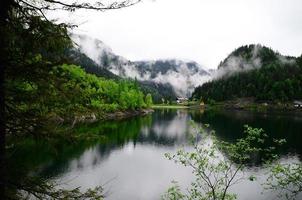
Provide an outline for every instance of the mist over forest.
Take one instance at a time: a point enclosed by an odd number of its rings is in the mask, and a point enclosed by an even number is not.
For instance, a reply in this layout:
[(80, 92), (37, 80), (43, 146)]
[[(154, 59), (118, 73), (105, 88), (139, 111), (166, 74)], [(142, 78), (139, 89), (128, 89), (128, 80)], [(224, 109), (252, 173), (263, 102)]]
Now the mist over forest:
[(302, 134), (302, 2), (298, 0), (249, 0), (243, 1), (235, 0), (81, 0), (2, 0), (0, 7), (0, 199), (19, 200), (187, 200), (302, 200)]

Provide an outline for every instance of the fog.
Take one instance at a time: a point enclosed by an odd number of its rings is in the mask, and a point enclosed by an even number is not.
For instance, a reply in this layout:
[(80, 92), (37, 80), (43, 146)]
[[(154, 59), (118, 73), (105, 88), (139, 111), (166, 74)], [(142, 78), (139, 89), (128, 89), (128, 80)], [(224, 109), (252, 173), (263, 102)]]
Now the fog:
[[(232, 55), (228, 56), (224, 62), (219, 65), (219, 68), (212, 73), (211, 80), (214, 79), (218, 79), (222, 77), (223, 76), (229, 76), (235, 73), (240, 72), (247, 71), (255, 69), (262, 67), (262, 61), (260, 57), (260, 51), (264, 46), (258, 44), (254, 46), (252, 50), (252, 54), (251, 58), (247, 59), (245, 58), (241, 55), (236, 56)], [(287, 64), (293, 64), (295, 63), (295, 59), (281, 55), (278, 51), (274, 50), (273, 50), (277, 55), (277, 59), (282, 62), (280, 63)]]
[(302, 52), (302, 1), (300, 0), (220, 0), (143, 0), (143, 2), (128, 8), (117, 10), (102, 12), (84, 11), (86, 10), (78, 11), (70, 14), (62, 13), (60, 16), (57, 12), (52, 18), (59, 18), (59, 21), (65, 21), (78, 24), (78, 28), (73, 29), (74, 32), (88, 35), (94, 38), (98, 38), (111, 47), (115, 53), (133, 61), (140, 60), (152, 60), (176, 58), (183, 60), (187, 59), (196, 61), (204, 67), (213, 69), (217, 68), (219, 62), (225, 58), (236, 48), (242, 45), (249, 44), (261, 44), (276, 49), (283, 55), (299, 56)]
[[(152, 81), (158, 83), (170, 84), (174, 89), (175, 93), (180, 96), (190, 96), (194, 89), (196, 87), (202, 84), (207, 81), (211, 79), (210, 73), (197, 63), (192, 61), (185, 61), (173, 59), (169, 60), (159, 60), (159, 61), (168, 63), (169, 68), (164, 74), (160, 71), (155, 74), (154, 69), (156, 60), (148, 60), (144, 61), (136, 62), (128, 60), (120, 55), (116, 55), (111, 49), (111, 48), (101, 41), (101, 40), (84, 35), (71, 34), (72, 38), (78, 48), (79, 48), (81, 52), (85, 54), (95, 62), (100, 65), (105, 57), (114, 60), (109, 62), (109, 65), (105, 67), (115, 74), (122, 77), (136, 79), (142, 81)], [(144, 69), (140, 69), (139, 66), (141, 62), (143, 62), (145, 67)], [(190, 68), (187, 63), (194, 63), (195, 68)], [(151, 72), (154, 75), (151, 78)]]

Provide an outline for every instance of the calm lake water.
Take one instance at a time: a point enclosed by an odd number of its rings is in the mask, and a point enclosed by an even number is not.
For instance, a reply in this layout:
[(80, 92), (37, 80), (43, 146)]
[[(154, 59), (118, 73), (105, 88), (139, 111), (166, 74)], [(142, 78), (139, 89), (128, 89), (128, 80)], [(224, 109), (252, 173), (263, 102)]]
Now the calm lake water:
[[(102, 122), (78, 127), (78, 131), (82, 133), (97, 133), (104, 136), (100, 141), (68, 142), (60, 142), (50, 145), (46, 142), (36, 142), (29, 140), (17, 148), (12, 157), (15, 172), (11, 172), (17, 177), (20, 176), (20, 170), (33, 169), (30, 173), (61, 182), (63, 188), (73, 188), (79, 186), (86, 188), (103, 185), (108, 199), (113, 200), (157, 200), (171, 184), (172, 180), (178, 181), (181, 186), (185, 189), (193, 179), (190, 168), (184, 167), (166, 159), (163, 153), (174, 152), (182, 146), (190, 148), (190, 120), (200, 124), (209, 124), (212, 129), (216, 131), (218, 138), (228, 141), (232, 141), (243, 136), (243, 125), (245, 124), (264, 129), (269, 136), (275, 138), (285, 138), (287, 142), (280, 151), (283, 160), (287, 162), (301, 159), (302, 151), (302, 115), (272, 113), (268, 114), (238, 111), (222, 111), (218, 112), (198, 110), (169, 110), (161, 109), (147, 116), (112, 122)], [(246, 181), (234, 186), (231, 190), (239, 195), (239, 199), (249, 200), (260, 199), (274, 199), (275, 195), (269, 192), (264, 192), (260, 183), (266, 178), (261, 167), (255, 166), (246, 171), (245, 174), (254, 173), (260, 176), (255, 182)]]

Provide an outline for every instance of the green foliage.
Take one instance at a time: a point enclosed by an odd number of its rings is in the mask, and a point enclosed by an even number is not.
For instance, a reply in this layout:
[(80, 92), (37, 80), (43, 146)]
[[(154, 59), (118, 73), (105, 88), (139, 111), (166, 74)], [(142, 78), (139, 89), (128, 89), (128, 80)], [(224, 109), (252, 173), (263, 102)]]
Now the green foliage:
[(300, 162), (301, 163), (283, 164), (279, 163), (272, 165), (269, 176), (266, 183), (264, 184), (266, 189), (275, 191), (278, 193), (278, 197), (284, 197), (287, 199), (293, 199), (291, 200), (297, 199), (297, 195), (301, 194), (302, 192), (302, 163)]
[(69, 190), (62, 189), (58, 189), (56, 188), (60, 185), (53, 183), (51, 183), (42, 179), (38, 179), (33, 177), (29, 178), (28, 177), (24, 179), (23, 178), (22, 182), (18, 183), (18, 185), (14, 185), (15, 189), (17, 189), (17, 192), (7, 196), (7, 197), (15, 199), (20, 199), (25, 200), (30, 198), (35, 199), (57, 199), (72, 200), (76, 199), (81, 200), (100, 200), (104, 199), (103, 191), (102, 187), (97, 187), (93, 189), (89, 189), (84, 192), (80, 191), (80, 187)]
[(161, 199), (164, 200), (168, 199), (169, 200), (184, 200), (186, 196), (183, 194), (182, 193), (180, 188), (177, 182), (173, 181), (172, 182), (173, 186), (169, 187), (165, 194), (163, 195), (162, 195)]
[[(74, 11), (78, 9), (108, 10), (131, 6), (139, 1), (134, 2), (130, 1), (116, 2), (104, 4), (100, 2), (93, 4), (86, 2), (68, 2), (44, 0), (40, 1), (30, 0), (10, 0), (1, 2), (0, 34), (1, 84), (0, 104), (1, 109), (0, 118), (1, 145), (0, 168), (0, 199), (28, 199), (32, 197), (39, 199), (103, 199), (101, 187), (94, 190), (89, 190), (83, 193), (78, 188), (71, 190), (62, 190), (44, 180), (36, 182), (20, 175), (18, 182), (14, 182), (10, 179), (4, 180), (6, 164), (5, 159), (5, 136), (22, 134), (27, 136), (33, 134), (40, 136), (46, 130), (49, 135), (46, 124), (51, 114), (56, 114), (82, 112), (92, 108), (101, 108), (105, 111), (113, 111), (118, 109), (116, 97), (119, 92), (100, 98), (102, 92), (95, 89), (100, 86), (91, 84), (104, 83), (104, 88), (109, 89), (105, 81), (100, 81), (95, 77), (90, 76), (73, 66), (70, 71), (67, 66), (55, 67), (64, 63), (64, 52), (73, 46), (69, 34), (69, 29), (75, 26), (64, 23), (58, 23), (48, 20), (44, 13), (50, 10), (59, 10)], [(8, 189), (14, 188), (13, 194), (7, 194)], [(139, 103), (133, 107), (144, 106), (140, 99)], [(119, 83), (109, 83), (110, 86), (119, 85)], [(55, 70), (63, 70), (61, 74)]]
[(153, 105), (153, 102), (152, 97), (150, 93), (149, 92), (146, 96), (145, 101), (147, 107), (149, 107)]
[(177, 95), (176, 94), (173, 88), (170, 84), (166, 83), (167, 84), (161, 83), (157, 83), (149, 81), (140, 81), (139, 83), (142, 91), (146, 94), (149, 93), (152, 95), (153, 102), (159, 104), (157, 103), (162, 103), (162, 99), (166, 99), (170, 101), (174, 101), (175, 100)]
[[(46, 126), (36, 123), (37, 120), (46, 123), (48, 118), (52, 116), (59, 116), (65, 118), (72, 119), (77, 116), (84, 115), (93, 112), (100, 114), (122, 110), (133, 109), (140, 109), (146, 107), (145, 98), (150, 106), (152, 102), (151, 95), (144, 96), (135, 82), (128, 80), (109, 80), (87, 73), (79, 66), (63, 64), (63, 65), (53, 67), (45, 70), (41, 76), (47, 77), (47, 82), (27, 79), (24, 78), (6, 79), (7, 102), (6, 100), (8, 111), (8, 118), (7, 123), (8, 129), (8, 133), (21, 133), (25, 134), (41, 126)], [(28, 120), (23, 122), (15, 119), (21, 116), (21, 120)]]
[(209, 98), (206, 103), (210, 105), (214, 105), (216, 103), (215, 100), (213, 100)]
[(224, 152), (232, 161), (236, 163), (247, 164), (251, 164), (257, 162), (268, 162), (275, 159), (276, 155), (274, 152), (278, 146), (283, 145), (286, 141), (283, 139), (275, 139), (271, 142), (273, 142), (274, 146), (269, 146), (264, 142), (268, 140), (268, 136), (263, 129), (259, 128), (253, 128), (245, 124), (244, 129), (245, 137), (243, 138), (237, 139), (236, 143), (227, 143), (223, 141), (219, 141), (219, 149)]
[[(112, 112), (120, 109), (136, 109), (145, 106), (143, 101), (142, 94), (131, 82), (129, 90), (133, 88), (132, 93), (138, 92), (137, 96), (131, 96), (131, 98), (138, 98), (130, 106), (127, 102), (123, 108), (119, 107), (120, 82), (108, 81), (103, 80), (99, 82), (96, 76), (88, 75), (84, 71), (74, 67), (70, 71), (68, 65), (62, 65), (63, 63), (74, 63), (74, 60), (83, 60), (78, 51), (79, 59), (75, 58), (70, 62), (70, 52), (73, 46), (72, 42), (69, 36), (69, 30), (75, 26), (48, 20), (44, 14), (48, 10), (58, 10), (62, 9), (70, 11), (77, 9), (93, 9), (97, 10), (108, 9), (115, 9), (129, 6), (136, 2), (127, 1), (120, 3), (114, 2), (108, 5), (102, 4), (93, 6), (88, 3), (77, 3), (65, 4), (59, 1), (37, 1), (28, 0), (20, 1), (10, 0), (3, 3), (7, 7), (3, 8), (5, 19), (1, 20), (1, 27), (0, 31), (1, 35), (4, 39), (0, 57), (5, 69), (5, 105), (7, 133), (21, 133), (26, 134), (38, 127), (43, 127), (48, 118), (52, 116), (67, 114), (73, 115), (79, 113), (87, 112), (91, 109), (98, 109), (105, 112)], [(87, 65), (92, 64), (91, 60), (85, 59), (79, 63), (90, 69)], [(101, 75), (108, 77), (113, 77), (108, 72), (96, 71)]]
[[(250, 70), (246, 70), (235, 72), (232, 74), (227, 74), (218, 79), (213, 80), (202, 85), (196, 88), (192, 95), (196, 98), (202, 97), (207, 101), (211, 100), (220, 101), (230, 100), (235, 98), (254, 97), (259, 101), (263, 100), (267, 101), (282, 102), (291, 101), (295, 99), (302, 99), (302, 66), (299, 60), (301, 58), (287, 57), (282, 57), (277, 53), (268, 48), (262, 47), (259, 51), (259, 59), (261, 59), (261, 67), (255, 67)], [(239, 56), (249, 64), (253, 62), (251, 55), (253, 51), (251, 47), (245, 46), (238, 49), (229, 56)], [(223, 64), (225, 61), (220, 65), (220, 70), (223, 70)], [(243, 67), (238, 64), (238, 68)]]
[[(103, 61), (104, 62), (99, 65), (97, 64), (89, 58), (84, 54), (79, 51), (78, 49), (70, 48), (65, 51), (64, 55), (66, 58), (66, 63), (73, 64), (80, 66), (87, 72), (99, 76), (117, 80), (122, 79), (108, 70), (107, 71), (106, 65), (111, 64), (115, 65), (116, 59), (117, 58), (108, 58), (107, 56), (103, 57)], [(176, 95), (174, 91), (172, 86), (169, 84), (159, 83), (155, 83), (151, 81), (137, 81), (136, 79), (137, 84), (139, 85), (141, 90), (144, 94), (148, 94), (149, 92), (152, 96), (153, 100), (153, 102), (159, 103), (161, 100), (162, 97), (171, 101), (176, 99)], [(121, 63), (116, 63), (118, 65)]]
[(68, 98), (64, 98), (64, 104), (68, 104), (70, 103), (73, 107), (77, 105), (84, 107), (91, 108), (98, 108), (103, 110), (107, 112), (111, 112), (115, 111), (119, 109), (136, 109), (141, 108), (145, 106), (144, 97), (143, 93), (139, 89), (135, 83), (130, 81), (124, 80), (119, 81), (109, 80), (95, 76), (96, 75), (87, 74), (84, 70), (77, 66), (71, 65), (61, 65), (63, 66), (54, 67), (51, 73), (54, 79), (55, 89), (59, 89), (62, 94), (68, 95)]
[(185, 166), (192, 168), (195, 179), (191, 184), (191, 188), (188, 189), (188, 193), (184, 194), (181, 193), (178, 186), (172, 186), (163, 197), (163, 199), (175, 199), (176, 196), (185, 199), (224, 200), (228, 199), (229, 200), (236, 199), (236, 194), (230, 193), (228, 191), (231, 185), (238, 183), (243, 179), (247, 179), (252, 181), (255, 180), (255, 176), (244, 177), (241, 172), (246, 166), (246, 164), (254, 162), (255, 155), (260, 155), (261, 152), (263, 158), (275, 158), (272, 156), (274, 148), (269, 147), (265, 147), (264, 142), (267, 137), (263, 130), (246, 126), (245, 127), (245, 137), (237, 140), (235, 143), (221, 142), (216, 139), (214, 135), (203, 133), (203, 137), (200, 142), (194, 145), (194, 150), (189, 152), (182, 149), (178, 150), (175, 155), (165, 154), (168, 159)]
[(96, 63), (86, 55), (79, 50), (80, 49), (73, 48), (69, 48), (64, 51), (64, 58), (68, 64), (72, 64), (80, 66), (88, 73), (94, 74), (105, 78), (114, 79), (119, 79), (119, 77), (111, 72), (105, 68)]

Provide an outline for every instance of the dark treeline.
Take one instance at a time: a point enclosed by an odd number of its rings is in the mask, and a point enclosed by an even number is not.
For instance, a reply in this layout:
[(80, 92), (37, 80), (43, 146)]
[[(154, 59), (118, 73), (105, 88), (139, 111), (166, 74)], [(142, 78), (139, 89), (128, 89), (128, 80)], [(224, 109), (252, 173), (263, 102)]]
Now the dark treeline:
[[(109, 63), (115, 63), (117, 58), (116, 57), (110, 58), (106, 56), (103, 57), (101, 64), (98, 64), (92, 60), (84, 54), (78, 49), (73, 47), (74, 48), (69, 48), (64, 51), (64, 62), (70, 64), (74, 64), (79, 66), (84, 69), (88, 73), (90, 73), (100, 77), (117, 80), (122, 80), (122, 78), (116, 75), (111, 72), (106, 68)], [(153, 102), (157, 103), (161, 103), (163, 98), (164, 99), (171, 101), (175, 100), (177, 95), (170, 84), (166, 83), (167, 84), (161, 83), (155, 83), (150, 81), (146, 81), (132, 80), (132, 81), (137, 83), (144, 94), (150, 93), (152, 97)]]
[(253, 59), (260, 58), (260, 65), (251, 69), (244, 69), (244, 63), (238, 63), (237, 67), (238, 71), (226, 71), (223, 76), (206, 83), (196, 88), (192, 95), (192, 97), (199, 99), (221, 101), (247, 97), (253, 97), (259, 101), (263, 100), (267, 101), (282, 102), (291, 101), (297, 99), (302, 99), (302, 57), (295, 58), (282, 56), (268, 48), (262, 46), (259, 50), (257, 56), (253, 55), (253, 49), (255, 46), (251, 45), (241, 47), (235, 51), (225, 60), (219, 65), (218, 71), (222, 71), (225, 70), (227, 60), (232, 57), (236, 57), (240, 56), (248, 64), (253, 62)]
[[(1, 31), (5, 37), (7, 43), (6, 48), (2, 51), (5, 64), (5, 79), (4, 83), (5, 99), (6, 133), (14, 134), (32, 132), (36, 132), (36, 128), (44, 126), (49, 117), (58, 116), (62, 117), (67, 115), (71, 118), (95, 110), (98, 112), (113, 112), (119, 110), (133, 109), (138, 109), (149, 106), (152, 102), (152, 98), (149, 93), (143, 94), (137, 82), (133, 80), (121, 80), (107, 70), (98, 66), (89, 58), (74, 48), (75, 45), (69, 36), (69, 30), (73, 27), (67, 24), (58, 24), (54, 21), (50, 21), (40, 14), (39, 10), (34, 10), (30, 3), (20, 2), (19, 7), (13, 3), (9, 16), (9, 21), (2, 27)], [(82, 65), (81, 68), (72, 64)], [(96, 75), (88, 74), (87, 72), (92, 73)]]
[[(0, 199), (26, 199), (34, 197), (38, 199), (101, 199), (103, 195), (102, 187), (98, 187), (94, 190), (81, 191), (77, 188), (71, 190), (57, 189), (53, 183), (30, 174), (19, 174), (17, 181), (12, 180), (7, 171), (10, 167), (7, 160), (12, 159), (5, 149), (15, 150), (15, 142), (30, 138), (46, 140), (63, 137), (62, 131), (57, 130), (58, 126), (53, 124), (53, 116), (57, 119), (64, 116), (74, 117), (95, 111), (101, 113), (112, 112), (117, 110), (138, 109), (152, 104), (152, 96), (142, 93), (135, 81), (107, 79), (115, 77), (111, 73), (102, 69), (95, 72), (88, 67), (94, 63), (86, 59), (79, 53), (72, 57), (67, 55), (67, 51), (73, 48), (74, 44), (69, 35), (75, 25), (49, 20), (45, 14), (48, 10), (63, 10), (67, 12), (73, 12), (78, 9), (85, 9), (102, 11), (127, 7), (139, 2), (139, 0), (135, 1), (112, 2), (107, 4), (71, 1), (71, 2), (44, 0), (39, 1), (29, 0), (7, 0), (0, 2), (0, 79), (0, 109)], [(84, 70), (72, 64), (83, 65)], [(86, 73), (93, 72), (104, 78)]]
[(74, 64), (79, 66), (83, 68), (86, 72), (99, 76), (112, 79), (119, 79), (119, 77), (115, 75), (105, 68), (101, 66), (96, 63), (91, 59), (84, 54), (78, 49), (74, 48), (66, 49), (64, 53), (65, 57), (65, 62), (70, 64)]

